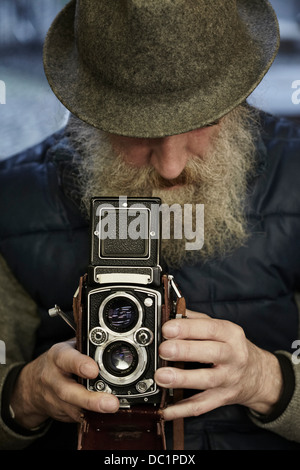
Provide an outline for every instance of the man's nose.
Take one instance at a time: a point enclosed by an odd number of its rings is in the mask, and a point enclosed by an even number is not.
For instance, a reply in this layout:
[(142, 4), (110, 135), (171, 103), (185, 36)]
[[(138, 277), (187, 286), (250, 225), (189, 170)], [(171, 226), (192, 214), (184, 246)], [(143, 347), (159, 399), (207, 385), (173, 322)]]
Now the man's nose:
[(182, 134), (180, 135), (170, 136), (159, 139), (155, 139), (152, 144), (151, 147), (150, 163), (163, 178), (168, 179), (175, 179), (181, 174), (189, 158), (189, 153), (188, 153), (186, 136)]

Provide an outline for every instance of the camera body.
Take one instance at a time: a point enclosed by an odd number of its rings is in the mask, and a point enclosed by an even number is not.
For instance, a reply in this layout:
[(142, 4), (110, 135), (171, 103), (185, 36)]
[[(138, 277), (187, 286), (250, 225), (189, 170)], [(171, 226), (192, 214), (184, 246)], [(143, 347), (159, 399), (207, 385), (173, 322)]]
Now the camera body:
[(158, 350), (161, 339), (161, 328), (164, 321), (175, 316), (177, 300), (181, 297), (172, 277), (165, 274), (160, 266), (160, 238), (161, 224), (159, 207), (160, 198), (121, 198), (92, 198), (91, 203), (91, 219), (90, 223), (91, 237), (90, 264), (83, 288), (82, 302), (83, 316), (82, 343), (86, 354), (94, 358), (99, 367), (99, 376), (95, 379), (86, 381), (86, 387), (92, 391), (102, 391), (115, 394), (120, 399), (120, 406), (125, 408), (135, 404), (147, 403), (158, 404), (161, 399), (161, 391), (154, 380), (154, 374), (157, 368), (161, 366)]

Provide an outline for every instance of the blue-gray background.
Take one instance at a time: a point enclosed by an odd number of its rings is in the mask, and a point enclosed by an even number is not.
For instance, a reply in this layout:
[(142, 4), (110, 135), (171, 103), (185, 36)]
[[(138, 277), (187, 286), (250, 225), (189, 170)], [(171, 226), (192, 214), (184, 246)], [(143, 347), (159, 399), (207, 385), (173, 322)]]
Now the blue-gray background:
[[(55, 97), (49, 87), (44, 75), (42, 61), (42, 46), (46, 32), (55, 16), (67, 2), (66, 0), (0, 0), (0, 85), (5, 85), (5, 97), (0, 86), (0, 103), (6, 102), (0, 105), (0, 158), (5, 158), (25, 148), (38, 142), (65, 124), (68, 113)], [(280, 52), (271, 69), (263, 81), (250, 98), (250, 102), (265, 110), (275, 114), (287, 116), (300, 121), (300, 104), (292, 103), (292, 96), (295, 91), (292, 87), (293, 82), (300, 81), (300, 0), (271, 0), (279, 18), (281, 33), (281, 45)]]

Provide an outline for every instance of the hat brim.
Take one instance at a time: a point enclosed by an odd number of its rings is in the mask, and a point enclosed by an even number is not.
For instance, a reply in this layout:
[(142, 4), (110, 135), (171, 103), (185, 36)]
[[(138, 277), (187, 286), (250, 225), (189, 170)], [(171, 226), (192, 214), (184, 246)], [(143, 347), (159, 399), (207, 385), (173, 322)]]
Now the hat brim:
[(239, 10), (248, 29), (248, 33), (255, 42), (257, 49), (242, 50), (232, 58), (221, 73), (205, 88), (187, 89), (165, 94), (145, 95), (124, 92), (106, 85), (85, 66), (79, 58), (74, 35), (74, 21), (77, 1), (73, 0), (57, 16), (49, 29), (44, 46), (44, 70), (50, 86), (57, 97), (70, 112), (82, 120), (97, 128), (109, 133), (127, 136), (150, 138), (179, 134), (205, 126), (219, 119), (246, 100), (261, 81), (274, 61), (279, 47), (280, 39), (278, 22), (274, 11), (267, 0), (238, 0)]

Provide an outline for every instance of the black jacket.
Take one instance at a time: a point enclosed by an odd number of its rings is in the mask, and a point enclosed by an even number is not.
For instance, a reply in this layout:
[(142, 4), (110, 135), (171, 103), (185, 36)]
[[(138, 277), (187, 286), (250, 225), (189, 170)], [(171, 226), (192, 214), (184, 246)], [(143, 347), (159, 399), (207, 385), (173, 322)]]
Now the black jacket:
[[(257, 144), (258, 169), (252, 182), (247, 207), (247, 212), (251, 236), (248, 244), (224, 259), (194, 266), (185, 266), (173, 273), (185, 298), (189, 309), (206, 313), (214, 317), (232, 321), (242, 326), (249, 340), (268, 351), (285, 350), (291, 351), (292, 343), (298, 336), (298, 310), (293, 295), (299, 290), (300, 274), (300, 204), (299, 176), (300, 172), (300, 129), (286, 121), (263, 115), (261, 140)], [(0, 250), (15, 275), (38, 304), (42, 320), (37, 340), (36, 355), (40, 354), (52, 344), (72, 336), (70, 329), (59, 318), (49, 319), (48, 309), (57, 303), (63, 310), (71, 311), (73, 294), (77, 288), (79, 277), (86, 272), (89, 256), (88, 222), (80, 212), (78, 206), (79, 198), (76, 171), (76, 167), (72, 162), (73, 152), (65, 135), (60, 131), (33, 148), (0, 163), (0, 210), (1, 216), (0, 239)], [(247, 410), (239, 406), (226, 406), (200, 417), (186, 419), (186, 449), (281, 449), (300, 448), (297, 444), (291, 443), (276, 435), (257, 428), (249, 419)]]

